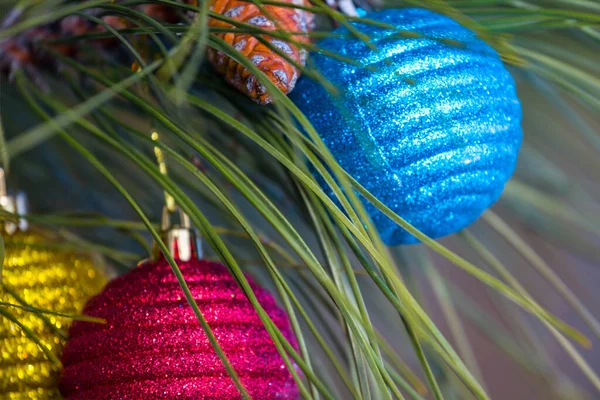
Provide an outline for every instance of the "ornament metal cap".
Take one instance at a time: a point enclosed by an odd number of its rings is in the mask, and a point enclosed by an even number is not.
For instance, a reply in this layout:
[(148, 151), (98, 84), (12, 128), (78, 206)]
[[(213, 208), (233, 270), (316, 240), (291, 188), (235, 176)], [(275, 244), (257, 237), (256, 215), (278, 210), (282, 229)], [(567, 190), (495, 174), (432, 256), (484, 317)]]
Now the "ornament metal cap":
[[(202, 256), (202, 247), (197, 232), (191, 226), (189, 216), (177, 207), (172, 211), (166, 205), (163, 209), (161, 223), (161, 239), (166, 246), (173, 257), (181, 261), (187, 262), (193, 258), (200, 259)], [(157, 260), (164, 257), (163, 253), (155, 241), (153, 245), (153, 258)], [(179, 223), (171, 223), (171, 216), (176, 212), (179, 216)]]
[[(22, 215), (20, 216), (27, 214), (28, 208), (28, 203), (26, 195), (22, 192), (18, 192), (14, 194), (8, 194), (4, 169), (0, 167), (0, 209), (13, 214)], [(0, 225), (0, 230), (4, 231), (6, 234), (11, 235), (18, 231), (26, 231), (28, 228), (28, 221), (24, 218), (19, 218), (17, 222), (6, 219)]]

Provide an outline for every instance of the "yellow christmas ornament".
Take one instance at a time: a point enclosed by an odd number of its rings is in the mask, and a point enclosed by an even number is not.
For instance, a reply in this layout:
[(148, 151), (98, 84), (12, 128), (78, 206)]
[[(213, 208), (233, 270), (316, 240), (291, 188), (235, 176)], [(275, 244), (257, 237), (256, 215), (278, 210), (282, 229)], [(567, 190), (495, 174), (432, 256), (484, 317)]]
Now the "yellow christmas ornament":
[[(54, 314), (80, 314), (87, 300), (100, 291), (106, 281), (105, 277), (88, 256), (58, 248), (48, 247), (48, 239), (33, 232), (21, 232), (17, 224), (2, 220), (0, 215), (0, 229), (4, 243), (4, 261), (0, 284), (0, 399), (46, 399), (59, 398), (57, 383), (60, 366), (49, 359), (39, 345), (45, 346), (59, 360), (65, 340), (63, 336), (73, 319)], [(7, 207), (10, 197), (0, 195), (1, 208), (8, 211), (17, 211), (15, 207)], [(52, 311), (52, 314), (33, 312), (31, 307)], [(33, 334), (40, 340), (37, 344), (28, 334)]]

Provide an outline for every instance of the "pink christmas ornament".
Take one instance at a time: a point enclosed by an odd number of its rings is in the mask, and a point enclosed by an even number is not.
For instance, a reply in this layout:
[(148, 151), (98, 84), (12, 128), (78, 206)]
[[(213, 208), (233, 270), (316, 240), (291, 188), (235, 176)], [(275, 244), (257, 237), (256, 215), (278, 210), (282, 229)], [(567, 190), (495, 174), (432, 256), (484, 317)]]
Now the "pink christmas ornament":
[[(213, 349), (187, 301), (169, 265), (163, 258), (156, 262), (146, 262), (134, 270), (110, 282), (102, 292), (88, 303), (84, 311), (86, 315), (104, 318), (108, 324), (75, 322), (70, 331), (70, 339), (63, 353), (64, 370), (60, 382), (61, 393), (67, 399), (203, 399), (226, 400), (242, 398)], [(178, 263), (196, 301), (226, 355), (253, 399), (297, 399), (299, 395), (297, 386), (253, 307), (224, 265), (192, 258), (188, 261)], [(297, 347), (287, 316), (277, 305), (272, 295), (249, 280), (260, 303), (276, 325), (293, 346)]]

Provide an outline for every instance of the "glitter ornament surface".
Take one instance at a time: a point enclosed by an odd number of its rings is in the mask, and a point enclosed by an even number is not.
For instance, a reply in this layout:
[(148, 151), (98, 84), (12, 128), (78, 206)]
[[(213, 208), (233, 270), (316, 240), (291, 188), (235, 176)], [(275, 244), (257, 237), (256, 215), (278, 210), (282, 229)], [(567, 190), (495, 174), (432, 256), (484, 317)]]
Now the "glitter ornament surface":
[[(61, 378), (61, 393), (68, 399), (203, 399), (226, 400), (242, 398), (212, 347), (186, 299), (168, 263), (164, 260), (144, 263), (134, 270), (110, 282), (102, 293), (90, 301), (84, 314), (107, 319), (106, 325), (77, 322), (71, 328), (69, 341), (62, 356), (65, 368)], [(192, 294), (223, 350), (253, 399), (295, 399), (299, 397), (297, 386), (253, 307), (223, 264), (193, 259), (187, 262), (178, 262)], [(260, 304), (293, 346), (297, 346), (286, 313), (279, 308), (270, 294), (249, 280)]]
[[(105, 281), (103, 274), (95, 268), (91, 260), (79, 254), (62, 250), (43, 248), (39, 245), (43, 239), (35, 233), (18, 233), (14, 235), (4, 235), (5, 247), (5, 259), (2, 275), (3, 283), (29, 305), (53, 311), (74, 314), (80, 314), (85, 303), (91, 296), (99, 292)], [(42, 350), (31, 339), (27, 338), (19, 326), (5, 317), (0, 315), (0, 399), (49, 399), (58, 397), (58, 367), (47, 359)], [(32, 330), (53, 353), (59, 357), (65, 342), (36, 314), (13, 307), (0, 306), (15, 317), (28, 328)], [(58, 328), (66, 330), (71, 323), (71, 319), (46, 314), (47, 319)], [(0, 301), (4, 303), (21, 304), (12, 295), (0, 288)]]
[[(430, 237), (441, 237), (458, 231), (472, 223), (498, 199), (506, 182), (513, 173), (522, 138), (520, 105), (513, 80), (496, 52), (470, 31), (448, 17), (422, 9), (389, 9), (368, 14), (364, 17), (397, 27), (396, 31), (358, 23), (352, 24), (368, 36), (377, 47), (377, 51), (370, 50), (361, 40), (350, 37), (326, 39), (317, 44), (322, 48), (355, 60), (359, 65), (348, 64), (319, 54), (311, 55), (315, 65), (341, 92), (338, 96), (328, 94), (319, 83), (307, 78), (300, 79), (291, 98), (313, 125), (339, 164), (370, 192), (400, 216)], [(365, 200), (366, 208), (385, 242), (392, 245), (418, 242), (416, 238), (401, 228)], [(399, 31), (419, 32), (424, 38), (403, 38)], [(461, 46), (447, 44), (431, 38), (457, 40)], [(341, 28), (334, 33), (348, 34), (347, 29)], [(332, 191), (323, 184), (324, 189), (333, 197)]]

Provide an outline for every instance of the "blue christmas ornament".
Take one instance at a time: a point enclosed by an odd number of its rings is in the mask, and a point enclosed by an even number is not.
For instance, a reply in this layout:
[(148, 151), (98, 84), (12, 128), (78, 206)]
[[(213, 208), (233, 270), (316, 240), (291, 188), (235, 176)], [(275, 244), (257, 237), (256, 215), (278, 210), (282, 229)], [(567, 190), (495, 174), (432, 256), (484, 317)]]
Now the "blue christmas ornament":
[[(378, 51), (373, 51), (359, 39), (351, 37), (345, 27), (334, 32), (349, 35), (344, 38), (329, 38), (319, 43), (320, 47), (356, 61), (360, 65), (353, 65), (319, 54), (311, 55), (315, 65), (340, 91), (339, 96), (331, 95), (318, 83), (306, 77), (300, 80), (291, 96), (292, 100), (309, 119), (339, 164), (369, 191), (395, 212), (430, 237), (439, 237), (459, 231), (473, 222), (499, 198), (505, 184), (513, 172), (522, 138), (520, 105), (513, 80), (496, 52), (470, 31), (449, 18), (423, 9), (389, 9), (368, 14), (364, 18), (387, 23), (398, 30), (391, 30), (360, 23), (352, 24), (370, 37)], [(415, 238), (365, 200), (366, 208), (385, 242), (391, 245), (418, 242)], [(399, 31), (419, 32), (424, 38), (403, 38)], [(450, 39), (460, 42), (461, 46), (447, 44), (438, 39)], [(333, 197), (331, 190), (323, 183), (323, 187)]]

